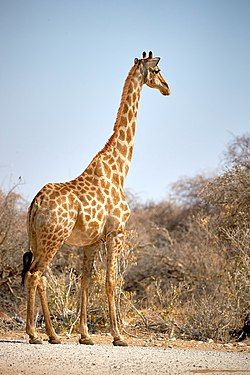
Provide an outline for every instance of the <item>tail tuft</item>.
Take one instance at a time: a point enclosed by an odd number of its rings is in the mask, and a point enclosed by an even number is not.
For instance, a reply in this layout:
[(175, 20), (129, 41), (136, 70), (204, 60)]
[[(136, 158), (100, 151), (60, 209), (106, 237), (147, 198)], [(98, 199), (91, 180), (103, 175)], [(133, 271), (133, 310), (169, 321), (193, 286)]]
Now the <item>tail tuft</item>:
[(32, 259), (33, 255), (31, 251), (27, 251), (29, 252), (25, 252), (23, 256), (23, 268), (21, 276), (22, 276), (22, 281), (21, 283), (24, 288), (25, 276), (28, 271), (29, 271), (32, 261)]

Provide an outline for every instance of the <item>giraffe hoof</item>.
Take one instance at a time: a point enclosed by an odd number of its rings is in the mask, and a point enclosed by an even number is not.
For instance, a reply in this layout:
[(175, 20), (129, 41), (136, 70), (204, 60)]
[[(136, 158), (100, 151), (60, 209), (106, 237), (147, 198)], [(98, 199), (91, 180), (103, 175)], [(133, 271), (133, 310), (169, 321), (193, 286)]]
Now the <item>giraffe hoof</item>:
[(61, 340), (58, 338), (49, 338), (48, 342), (51, 344), (61, 344)]
[(128, 346), (128, 344), (124, 341), (120, 339), (116, 340), (114, 340), (113, 343), (114, 346)]
[(94, 342), (89, 338), (80, 338), (79, 341), (80, 344), (89, 345), (94, 345)]
[(32, 344), (42, 344), (43, 343), (42, 340), (36, 337), (37, 338), (30, 338), (29, 343)]

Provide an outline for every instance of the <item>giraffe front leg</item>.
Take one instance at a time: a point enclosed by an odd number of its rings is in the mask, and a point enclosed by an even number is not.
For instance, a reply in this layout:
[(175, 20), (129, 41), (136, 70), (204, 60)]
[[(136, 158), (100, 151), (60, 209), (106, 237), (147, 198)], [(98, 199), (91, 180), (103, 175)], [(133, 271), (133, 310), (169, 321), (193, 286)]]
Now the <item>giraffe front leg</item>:
[(26, 277), (27, 295), (28, 293), (27, 300), (27, 311), (26, 328), (26, 332), (29, 336), (29, 343), (32, 344), (42, 344), (42, 340), (40, 339), (39, 338), (35, 328), (35, 304), (36, 292), (37, 288), (41, 275), (38, 271), (32, 274), (28, 272)]
[(94, 344), (89, 334), (87, 324), (87, 312), (88, 298), (89, 286), (91, 278), (93, 268), (93, 264), (98, 244), (93, 245), (84, 248), (83, 259), (83, 266), (81, 284), (81, 304), (80, 327), (80, 332), (81, 336), (79, 340), (80, 344), (90, 345)]
[(42, 276), (38, 284), (38, 290), (41, 302), (44, 317), (46, 330), (47, 334), (49, 337), (49, 343), (54, 344), (60, 344), (61, 342), (60, 338), (57, 335), (54, 329), (51, 321), (50, 314), (46, 292), (46, 277)]
[(119, 331), (117, 320), (117, 315), (115, 301), (115, 291), (117, 272), (117, 259), (120, 252), (123, 246), (124, 242), (124, 233), (120, 233), (115, 236), (111, 237), (107, 242), (107, 262), (106, 285), (106, 289), (108, 301), (110, 322), (111, 326), (111, 333), (114, 339), (112, 344), (115, 346), (126, 346), (128, 345), (124, 340)]

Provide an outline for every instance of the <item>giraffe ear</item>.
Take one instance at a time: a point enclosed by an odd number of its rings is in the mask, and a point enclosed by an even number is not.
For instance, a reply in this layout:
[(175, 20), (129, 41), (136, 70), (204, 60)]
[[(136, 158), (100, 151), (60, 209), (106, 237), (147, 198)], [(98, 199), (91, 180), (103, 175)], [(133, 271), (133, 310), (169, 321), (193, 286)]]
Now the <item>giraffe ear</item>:
[(137, 64), (139, 60), (137, 59), (139, 58), (135, 58), (134, 60), (134, 64)]
[(158, 64), (160, 60), (160, 57), (155, 57), (154, 56), (153, 61), (155, 61), (155, 65), (159, 65)]

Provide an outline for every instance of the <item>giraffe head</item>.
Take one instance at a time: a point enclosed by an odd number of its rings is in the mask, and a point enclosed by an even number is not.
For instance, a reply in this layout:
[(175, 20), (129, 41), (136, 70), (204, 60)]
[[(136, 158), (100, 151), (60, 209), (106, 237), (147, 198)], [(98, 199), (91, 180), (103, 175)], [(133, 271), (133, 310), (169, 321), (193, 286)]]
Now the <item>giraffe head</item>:
[(135, 59), (135, 64), (139, 66), (145, 84), (150, 87), (158, 89), (163, 95), (169, 95), (170, 93), (170, 89), (167, 83), (161, 74), (158, 65), (160, 58), (158, 57), (153, 57), (153, 55), (151, 51), (150, 50), (148, 58), (147, 56), (146, 58), (146, 52), (143, 52), (143, 58), (141, 59)]

